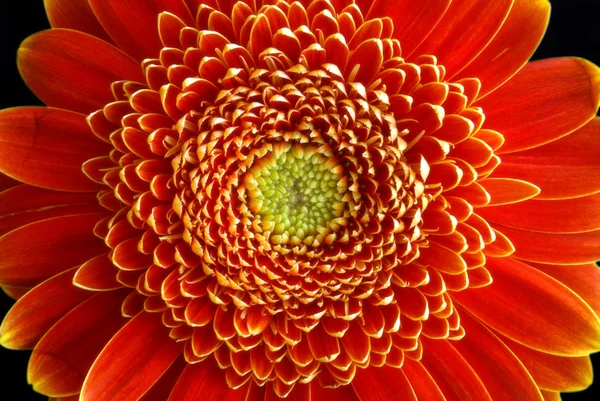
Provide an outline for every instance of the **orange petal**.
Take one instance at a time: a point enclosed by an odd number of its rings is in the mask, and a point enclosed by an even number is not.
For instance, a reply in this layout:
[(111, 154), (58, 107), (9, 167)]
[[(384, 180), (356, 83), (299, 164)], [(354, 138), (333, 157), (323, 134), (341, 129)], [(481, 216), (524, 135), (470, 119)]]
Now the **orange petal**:
[(19, 185), (0, 193), (0, 217), (17, 214), (38, 211), (42, 209), (51, 208), (59, 206), (72, 205), (96, 201), (96, 193), (73, 193), (48, 190), (28, 185)]
[(20, 182), (4, 174), (0, 173), (0, 191), (4, 191), (8, 189), (12, 188), (20, 184)]
[(92, 135), (86, 123), (84, 115), (67, 111), (41, 107), (20, 107), (0, 111), (0, 171), (23, 182), (44, 188), (68, 191), (92, 191), (101, 188), (85, 176), (81, 170), (82, 163), (89, 158), (105, 152), (108, 148)]
[(488, 258), (486, 266), (494, 280), (492, 284), (482, 289), (474, 289), (452, 294), (452, 298), (487, 325), (510, 338), (537, 350), (554, 354), (574, 356), (587, 355), (600, 349), (600, 320), (583, 300), (565, 286), (541, 272), (523, 263), (511, 258)]
[(148, 58), (158, 57), (162, 45), (158, 33), (158, 15), (163, 12), (169, 12), (179, 17), (189, 26), (193, 26), (193, 19), (187, 6), (182, 0), (154, 0), (150, 3), (146, 0), (88, 0), (91, 8), (105, 30), (119, 47), (138, 61)]
[(477, 213), (489, 222), (497, 223), (515, 228), (550, 233), (575, 233), (586, 232), (600, 229), (600, 194), (596, 194), (579, 198), (563, 200), (543, 200), (539, 201), (535, 199), (520, 203), (505, 206), (489, 207), (478, 209)]
[(527, 370), (505, 344), (480, 322), (467, 312), (460, 308), (461, 325), (468, 334), (462, 339), (452, 344), (472, 367), (484, 384), (493, 400), (542, 401), (542, 397), (536, 384)]
[(71, 267), (82, 263), (106, 249), (102, 241), (93, 234), (93, 228), (95, 224), (105, 214), (85, 214), (59, 217), (32, 223), (8, 233), (0, 238), (0, 283), (16, 286), (23, 286), (34, 285), (50, 277)]
[(114, 292), (96, 294), (69, 312), (51, 328), (36, 346), (29, 361), (28, 374), (28, 381), (37, 392), (50, 396), (61, 397), (79, 393), (87, 372), (102, 349), (111, 338), (123, 325), (127, 320), (120, 315), (121, 303), (130, 290), (122, 290)]
[(541, 192), (536, 199), (561, 199), (579, 197), (600, 192), (600, 159), (597, 151), (600, 147), (600, 118), (594, 118), (583, 127), (565, 137), (539, 147), (515, 153), (503, 155), (501, 164), (495, 169), (494, 176), (518, 178), (532, 183), (540, 188)]
[(494, 227), (507, 236), (516, 249), (513, 257), (526, 261), (550, 264), (563, 264), (568, 265), (581, 264), (595, 261), (600, 259), (600, 230), (581, 233), (568, 234), (556, 233), (545, 233), (522, 230), (494, 224)]
[(33, 289), (17, 301), (5, 317), (0, 328), (0, 344), (5, 347), (13, 349), (31, 349), (48, 330), (66, 313), (92, 295), (94, 293), (76, 288), (71, 285), (72, 278), (76, 269), (71, 269), (49, 279)]
[[(186, 367), (174, 387), (168, 399), (170, 401), (187, 401), (204, 400), (245, 401), (247, 393), (241, 389), (239, 390), (232, 390), (228, 385), (225, 379), (225, 374), (218, 366), (212, 357), (206, 360), (196, 364), (191, 364)], [(248, 387), (247, 391), (251, 390)]]
[(527, 62), (541, 41), (547, 26), (550, 14), (550, 3), (546, 0), (515, 0), (509, 15), (498, 33), (481, 54), (454, 78), (456, 80), (464, 78), (477, 77), (481, 83), (482, 87), (479, 96), (481, 98), (493, 91), (521, 69)]
[(421, 363), (410, 359), (406, 359), (402, 367), (402, 371), (408, 380), (418, 400), (437, 401), (446, 401), (446, 399), (439, 388), (435, 381)]
[(167, 400), (174, 386), (185, 368), (188, 364), (183, 356), (180, 356), (151, 388), (137, 401), (148, 401)]
[(484, 108), (486, 118), (486, 127), (502, 133), (506, 143), (495, 153), (499, 154), (510, 153), (536, 147), (560, 138), (582, 126), (595, 116), (600, 100), (600, 69), (586, 60), (574, 58), (553, 58), (529, 63), (509, 81), (485, 98), (474, 105)]
[(393, 21), (394, 25), (394, 30), (393, 37), (399, 40), (401, 44), (404, 57), (410, 56), (413, 52), (427, 37), (443, 17), (449, 6), (452, 0), (434, 0), (426, 2), (422, 1), (416, 2), (412, 0), (397, 0), (392, 2), (385, 0), (371, 0), (372, 5), (368, 18), (390, 17)]
[(531, 374), (539, 387), (545, 390), (561, 392), (581, 391), (589, 387), (593, 380), (592, 365), (589, 356), (573, 357), (565, 357), (552, 355), (537, 351), (519, 344), (503, 336), (502, 340), (520, 360)]
[(105, 211), (98, 203), (94, 193), (73, 193), (53, 191), (26, 185), (20, 185), (0, 193), (0, 236), (12, 230), (33, 222), (50, 218), (72, 214), (81, 214)]
[(31, 288), (29, 287), (16, 287), (4, 285), (0, 286), (0, 287), (4, 293), (15, 300), (17, 300), (24, 296)]
[(181, 346), (169, 337), (169, 330), (162, 322), (160, 313), (150, 313), (142, 311), (127, 323), (110, 341), (101, 352), (88, 373), (81, 391), (81, 400), (90, 401), (112, 401), (116, 399), (124, 401), (134, 401), (139, 399), (169, 368), (181, 353)]
[(422, 363), (443, 393), (447, 401), (492, 401), (492, 400), (484, 385), (473, 369), (455, 348), (446, 340), (431, 340), (423, 337), (423, 350), (424, 348)]
[(480, 181), (479, 183), (492, 198), (486, 206), (503, 205), (517, 203), (534, 197), (540, 193), (540, 189), (534, 185), (525, 181), (509, 178), (490, 178)]
[(375, 401), (395, 399), (401, 393), (403, 401), (417, 401), (417, 398), (409, 382), (400, 369), (385, 366), (380, 368), (376, 368), (358, 369), (355, 377), (352, 382), (352, 386), (361, 401)]
[(76, 31), (61, 29), (54, 29), (33, 34), (23, 42), (18, 52), (18, 68), (29, 88), (47, 105), (81, 112), (87, 114), (114, 100), (110, 87), (111, 83), (118, 80), (130, 80), (144, 82), (141, 66), (132, 59), (115, 47), (95, 37)]
[(87, 0), (45, 0), (44, 3), (49, 22), (53, 28), (64, 28), (71, 29), (87, 33), (106, 41), (110, 42), (110, 39), (96, 18)]
[(97, 291), (107, 291), (122, 288), (124, 284), (118, 283), (117, 278), (118, 268), (112, 263), (108, 256), (108, 253), (105, 253), (89, 260), (78, 268), (73, 280), (73, 284), (78, 287), (83, 289)]
[[(351, 385), (347, 385), (336, 388), (324, 388), (319, 384), (317, 380), (311, 381), (310, 388), (311, 400), (344, 401), (361, 401), (356, 394), (356, 393)], [(297, 400), (300, 401), (306, 401), (304, 400)]]
[(544, 401), (561, 401), (562, 398), (561, 397), (560, 393), (556, 392), (551, 392), (543, 390), (541, 392), (544, 398)]
[[(436, 56), (441, 64), (445, 66), (448, 73), (446, 77), (450, 78), (460, 71), (480, 53), (494, 37), (507, 17), (512, 6), (514, 0), (498, 0), (491, 2), (487, 0), (453, 0), (443, 18), (422, 44), (414, 51), (413, 56), (432, 54)], [(472, 22), (476, 20), (476, 25)]]
[(383, 49), (381, 40), (377, 39), (369, 39), (369, 40), (362, 42), (352, 54), (346, 67), (346, 76), (350, 82), (361, 82), (365, 87), (369, 85), (375, 76), (379, 71), (383, 62)]
[(563, 265), (554, 265), (540, 264), (529, 262), (528, 264), (559, 281), (568, 287), (576, 293), (595, 311), (596, 315), (600, 317), (600, 268), (594, 263), (590, 263), (582, 265), (567, 266)]

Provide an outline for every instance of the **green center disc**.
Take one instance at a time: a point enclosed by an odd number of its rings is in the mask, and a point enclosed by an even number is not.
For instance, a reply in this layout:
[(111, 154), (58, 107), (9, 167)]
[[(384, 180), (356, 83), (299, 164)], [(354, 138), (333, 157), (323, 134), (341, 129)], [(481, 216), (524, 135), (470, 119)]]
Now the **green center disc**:
[(251, 179), (245, 179), (250, 197), (250, 209), (260, 220), (263, 232), (270, 232), (270, 239), (272, 244), (315, 245), (325, 242), (326, 237), (332, 233), (337, 225), (344, 225), (344, 216), (348, 205), (343, 199), (346, 189), (342, 182), (342, 168), (325, 155), (318, 153), (316, 148), (297, 144), (286, 146), (279, 151), (272, 152), (264, 157), (249, 170)]

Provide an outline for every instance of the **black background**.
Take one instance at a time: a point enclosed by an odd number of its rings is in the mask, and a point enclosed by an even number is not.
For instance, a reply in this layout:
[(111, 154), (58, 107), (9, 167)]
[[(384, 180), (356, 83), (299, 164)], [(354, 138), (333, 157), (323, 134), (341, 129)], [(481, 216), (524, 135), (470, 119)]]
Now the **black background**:
[[(561, 56), (576, 56), (585, 58), (600, 65), (600, 0), (554, 0), (551, 21), (547, 34), (534, 58), (543, 58)], [(42, 1), (22, 0), (3, 1), (0, 13), (0, 59), (2, 75), (0, 77), (0, 109), (12, 106), (41, 104), (26, 88), (17, 71), (15, 61), (15, 54), (20, 42), (30, 34), (49, 27), (43, 10)], [(34, 393), (25, 381), (28, 353), (9, 351), (0, 347), (0, 399), (8, 401), (25, 401), (48, 400)], [(585, 392), (563, 395), (563, 401), (600, 401), (600, 378), (597, 382)], [(12, 300), (0, 291), (0, 317), (6, 313), (12, 304)], [(600, 377), (600, 354), (591, 357), (595, 364), (596, 377)]]

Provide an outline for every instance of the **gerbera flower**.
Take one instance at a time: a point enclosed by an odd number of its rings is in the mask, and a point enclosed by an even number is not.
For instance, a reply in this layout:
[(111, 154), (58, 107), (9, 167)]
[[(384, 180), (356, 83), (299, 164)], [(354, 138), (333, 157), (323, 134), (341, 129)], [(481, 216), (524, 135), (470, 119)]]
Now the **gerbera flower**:
[(311, 400), (558, 400), (560, 392), (586, 389), (592, 378), (589, 354), (600, 350), (600, 272), (593, 262), (600, 258), (599, 131), (600, 69), (576, 57), (526, 63), (544, 34), (551, 6), (544, 0), (399, 0), (233, 1), (219, 0), (49, 0), (45, 2), (52, 28), (24, 40), (17, 61), (27, 85), (47, 106), (0, 110), (0, 168), (4, 190), (0, 195), (0, 287), (17, 301), (0, 326), (0, 344), (12, 349), (33, 349), (27, 377), (37, 392), (62, 401)]

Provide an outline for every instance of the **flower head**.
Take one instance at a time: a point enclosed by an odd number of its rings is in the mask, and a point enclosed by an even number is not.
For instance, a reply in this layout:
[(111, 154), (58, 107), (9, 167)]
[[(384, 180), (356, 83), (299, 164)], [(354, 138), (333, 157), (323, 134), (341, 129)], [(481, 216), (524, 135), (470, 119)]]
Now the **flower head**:
[(0, 285), (18, 300), (0, 328), (1, 344), (14, 349), (34, 348), (27, 377), (40, 394), (91, 401), (167, 399), (171, 401), (308, 399), (381, 400), (543, 400), (590, 385), (589, 354), (600, 350), (600, 302), (592, 287), (600, 278), (593, 261), (600, 257), (600, 228), (597, 147), (600, 70), (584, 59), (558, 59), (526, 64), (546, 26), (550, 6), (545, 0), (430, 0), (426, 1), (328, 0), (304, 1), (89, 0), (45, 2), (53, 29), (28, 37), (19, 51), (19, 68), (28, 86), (49, 108), (13, 108), (0, 112), (0, 172), (23, 182), (0, 193)]

